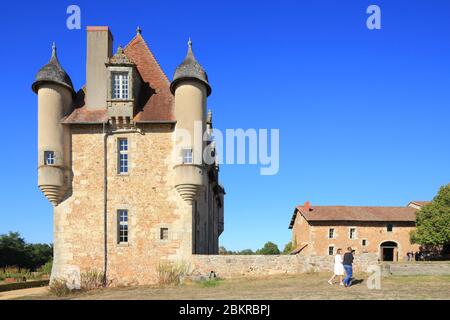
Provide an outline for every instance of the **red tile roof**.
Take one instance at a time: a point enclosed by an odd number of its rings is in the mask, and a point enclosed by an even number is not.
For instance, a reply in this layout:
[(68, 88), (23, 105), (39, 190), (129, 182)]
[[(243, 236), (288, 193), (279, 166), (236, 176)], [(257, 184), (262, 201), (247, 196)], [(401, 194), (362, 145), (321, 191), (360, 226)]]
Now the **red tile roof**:
[(134, 120), (137, 122), (174, 121), (175, 119), (173, 112), (174, 104), (174, 97), (170, 91), (170, 82), (153, 55), (142, 36), (138, 33), (124, 49), (125, 54), (137, 65), (137, 68), (144, 82), (147, 82), (154, 91), (147, 100), (143, 102), (142, 111), (137, 114)]
[(304, 206), (297, 206), (294, 211), (289, 227), (292, 228), (298, 213), (300, 213), (308, 222), (319, 221), (348, 221), (371, 222), (415, 222), (417, 209), (410, 207), (380, 207), (358, 206), (314, 206), (307, 210), (306, 211)]
[[(124, 48), (124, 54), (134, 62), (143, 80), (149, 87), (147, 91), (143, 90), (144, 91), (140, 100), (139, 112), (134, 117), (134, 122), (148, 123), (175, 122), (174, 110), (174, 97), (170, 91), (170, 82), (156, 60), (153, 54), (139, 32)], [(85, 107), (84, 98), (87, 89), (84, 86), (77, 94), (74, 111), (62, 122), (68, 124), (79, 124), (102, 123), (107, 121), (107, 110), (89, 110)]]

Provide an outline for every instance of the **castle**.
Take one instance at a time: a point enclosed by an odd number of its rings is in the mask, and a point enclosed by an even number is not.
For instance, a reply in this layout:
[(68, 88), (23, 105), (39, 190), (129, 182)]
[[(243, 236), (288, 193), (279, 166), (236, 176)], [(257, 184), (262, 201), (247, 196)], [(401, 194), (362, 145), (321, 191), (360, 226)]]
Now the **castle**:
[[(207, 74), (194, 57), (190, 40), (186, 57), (176, 70), (172, 82), (168, 80), (142, 36), (139, 27), (135, 37), (124, 47), (119, 47), (113, 55), (113, 37), (108, 27), (89, 26), (87, 33), (86, 85), (76, 92), (69, 76), (60, 65), (54, 45), (50, 61), (39, 70), (32, 87), (38, 98), (38, 187), (54, 207), (54, 255), (52, 279), (65, 278), (74, 284), (79, 282), (82, 273), (93, 269), (104, 273), (106, 282), (116, 284), (147, 284), (156, 282), (158, 264), (162, 261), (189, 261), (194, 254), (218, 254), (218, 239), (224, 228), (224, 189), (219, 182), (219, 169), (212, 140), (212, 113), (206, 112), (207, 98), (212, 93)], [(198, 143), (184, 137), (198, 135), (198, 127), (205, 138)], [(209, 150), (212, 161), (205, 161), (204, 150)]]

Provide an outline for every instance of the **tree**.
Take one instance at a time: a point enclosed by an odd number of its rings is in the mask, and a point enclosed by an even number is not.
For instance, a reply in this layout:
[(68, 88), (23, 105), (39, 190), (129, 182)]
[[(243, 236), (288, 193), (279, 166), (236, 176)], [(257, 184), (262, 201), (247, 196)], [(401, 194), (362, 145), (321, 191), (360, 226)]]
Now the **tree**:
[(279, 250), (277, 245), (269, 241), (269, 242), (266, 243), (263, 248), (257, 250), (256, 253), (256, 254), (263, 255), (276, 255), (280, 254), (280, 250)]
[(53, 253), (53, 246), (46, 244), (29, 244), (22, 238), (18, 232), (10, 232), (7, 234), (0, 235), (0, 267), (13, 266), (34, 270), (52, 259)]
[(252, 255), (255, 253), (250, 249), (245, 249), (243, 250), (242, 250), (237, 254), (242, 255)]
[(294, 245), (292, 241), (291, 241), (286, 244), (282, 253), (285, 254), (290, 254), (294, 249)]
[(10, 232), (7, 234), (0, 235), (0, 267), (12, 266), (16, 266), (29, 267), (29, 253), (27, 250), (25, 241), (18, 232)]
[(415, 243), (443, 248), (450, 246), (450, 184), (441, 187), (437, 195), (436, 195), (431, 203), (421, 208), (418, 212), (416, 218), (416, 230), (411, 235), (412, 242)]

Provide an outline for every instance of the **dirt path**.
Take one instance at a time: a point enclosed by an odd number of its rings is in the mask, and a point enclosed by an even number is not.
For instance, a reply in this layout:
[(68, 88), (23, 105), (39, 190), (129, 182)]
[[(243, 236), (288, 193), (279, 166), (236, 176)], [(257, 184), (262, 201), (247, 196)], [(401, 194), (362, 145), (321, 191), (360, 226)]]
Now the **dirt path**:
[(14, 290), (10, 291), (0, 292), (0, 300), (4, 300), (21, 298), (25, 298), (35, 296), (42, 296), (47, 294), (48, 292), (48, 287), (35, 287), (37, 288), (33, 288)]

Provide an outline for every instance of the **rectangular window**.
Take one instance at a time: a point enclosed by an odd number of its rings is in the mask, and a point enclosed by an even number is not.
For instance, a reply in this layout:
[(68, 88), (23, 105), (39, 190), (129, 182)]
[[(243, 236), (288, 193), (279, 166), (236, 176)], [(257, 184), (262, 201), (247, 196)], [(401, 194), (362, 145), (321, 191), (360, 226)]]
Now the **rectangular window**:
[(112, 98), (115, 99), (128, 99), (129, 97), (129, 86), (128, 73), (126, 72), (116, 72), (112, 74)]
[(160, 240), (168, 240), (168, 228), (161, 228), (160, 231)]
[(349, 233), (349, 239), (355, 239), (356, 237), (356, 228), (350, 228)]
[(53, 151), (44, 151), (44, 161), (45, 165), (54, 165), (55, 163), (55, 155)]
[(120, 174), (124, 174), (128, 173), (128, 139), (124, 138), (120, 138), (119, 140), (118, 138), (118, 173)]
[(368, 240), (364, 239), (362, 241), (362, 246), (366, 246), (367, 245), (367, 241)]
[(334, 246), (329, 246), (328, 249), (328, 255), (333, 256), (334, 254)]
[(330, 228), (329, 231), (328, 237), (329, 239), (333, 239), (334, 237), (334, 228)]
[(183, 160), (183, 164), (192, 164), (193, 162), (193, 156), (192, 149), (183, 149), (183, 154), (182, 152)]
[(128, 230), (129, 232), (128, 225), (128, 210), (119, 210), (117, 211), (118, 225), (118, 243), (120, 244), (124, 244), (128, 243)]
[(387, 227), (387, 232), (392, 232), (393, 230), (393, 225), (392, 224), (388, 224)]

